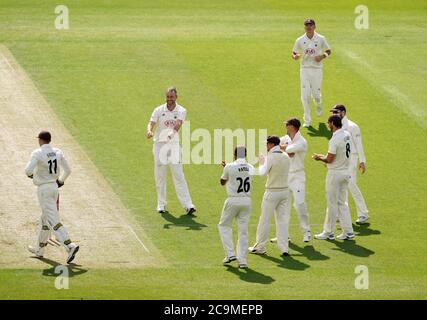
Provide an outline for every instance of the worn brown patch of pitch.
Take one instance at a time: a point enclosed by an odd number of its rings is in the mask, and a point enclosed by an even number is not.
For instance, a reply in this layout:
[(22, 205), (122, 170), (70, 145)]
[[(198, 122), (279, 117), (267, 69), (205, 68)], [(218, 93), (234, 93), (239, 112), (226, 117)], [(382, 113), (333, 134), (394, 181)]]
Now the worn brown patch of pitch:
[[(75, 262), (83, 267), (110, 268), (137, 267), (164, 263), (158, 252), (135, 222), (116, 194), (79, 145), (59, 120), (43, 97), (6, 47), (0, 44), (0, 268), (29, 268), (45, 266), (45, 262), (32, 258), (26, 248), (28, 244), (35, 244), (37, 239), (37, 222), (40, 216), (40, 211), (36, 194), (36, 188), (23, 172), (32, 150), (38, 146), (36, 136), (40, 130), (45, 129), (52, 132), (53, 139), (52, 144), (63, 150), (70, 164), (72, 172), (64, 187), (60, 189), (61, 207), (60, 211), (62, 222), (68, 229), (72, 240), (81, 246)], [(45, 257), (60, 264), (65, 264), (66, 254), (64, 249), (48, 245)]]

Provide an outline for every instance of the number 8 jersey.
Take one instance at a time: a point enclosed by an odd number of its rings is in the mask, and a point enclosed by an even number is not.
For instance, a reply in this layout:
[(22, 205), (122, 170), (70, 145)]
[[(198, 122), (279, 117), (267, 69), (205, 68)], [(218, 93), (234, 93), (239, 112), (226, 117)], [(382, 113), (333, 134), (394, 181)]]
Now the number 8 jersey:
[(328, 153), (334, 154), (335, 157), (332, 163), (328, 163), (327, 166), (329, 170), (340, 171), (349, 171), (349, 159), (351, 152), (351, 136), (347, 131), (343, 129), (339, 129), (334, 132), (332, 137), (329, 142)]
[(60, 168), (64, 168), (64, 173), (60, 180), (64, 181), (68, 177), (71, 172), (67, 162), (61, 150), (53, 147), (49, 144), (43, 144), (41, 147), (33, 151), (31, 155), (31, 159), (28, 163), (26, 167), (25, 171), (28, 176), (33, 174), (33, 183), (38, 186), (43, 184), (56, 182), (56, 181), (60, 176)]
[(252, 177), (254, 170), (253, 166), (247, 163), (245, 159), (238, 159), (231, 163), (227, 164), (224, 168), (223, 173), (221, 177), (222, 180), (227, 180), (227, 193), (229, 197), (250, 197), (251, 190), (252, 184)]

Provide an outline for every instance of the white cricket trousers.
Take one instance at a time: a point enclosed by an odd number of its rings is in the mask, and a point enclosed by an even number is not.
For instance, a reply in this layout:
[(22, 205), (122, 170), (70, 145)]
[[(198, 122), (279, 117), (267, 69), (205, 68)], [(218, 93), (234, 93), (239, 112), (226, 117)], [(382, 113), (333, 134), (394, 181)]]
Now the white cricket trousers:
[(294, 204), (293, 204), (298, 216), (301, 232), (305, 233), (310, 231), (309, 218), (308, 210), (307, 205), (305, 201), (305, 184), (306, 180), (304, 171), (300, 169), (300, 171), (289, 173), (288, 184), (293, 196)]
[(289, 221), (290, 215), (290, 194), (288, 189), (277, 191), (266, 190), (263, 197), (261, 208), (262, 210), (257, 229), (256, 240), (256, 248), (261, 251), (265, 250), (265, 246), (269, 239), (270, 226), (273, 215), (275, 216), (277, 244), (281, 253), (288, 252)]
[(317, 109), (322, 110), (322, 105), (321, 86), (322, 82), (323, 72), (322, 68), (300, 68), (301, 93), (301, 100), (304, 110), (304, 123), (312, 124), (311, 123), (310, 98), (313, 97)]
[(154, 173), (156, 182), (157, 196), (157, 209), (160, 210), (165, 208), (166, 204), (166, 166), (170, 167), (175, 188), (178, 198), (183, 208), (186, 209), (192, 208), (193, 206), (188, 187), (184, 175), (181, 161), (180, 160), (180, 148), (179, 144), (175, 144), (155, 142), (153, 146), (154, 162)]
[(353, 233), (353, 230), (350, 212), (346, 199), (348, 186), (350, 177), (347, 171), (339, 171), (329, 170), (326, 179), (326, 187), (327, 209), (324, 224), (324, 232), (333, 233), (337, 219), (339, 219), (343, 233)]
[(218, 226), (219, 232), (225, 253), (226, 257), (236, 256), (234, 249), (232, 225), (233, 220), (236, 218), (238, 234), (238, 240), (236, 249), (238, 262), (241, 264), (247, 264), (248, 230), (249, 219), (252, 211), (251, 204), (251, 199), (248, 197), (230, 197), (225, 200), (220, 220)]
[(50, 236), (51, 231), (53, 232), (57, 240), (65, 247), (67, 251), (69, 250), (68, 246), (71, 242), (70, 238), (66, 229), (61, 223), (57, 206), (58, 194), (58, 187), (55, 181), (54, 183), (48, 183), (38, 186), (38, 198), (41, 208), (42, 212), (41, 219), (41, 228), (39, 232), (38, 245), (42, 248), (46, 246)]
[[(358, 218), (363, 217), (368, 217), (368, 210), (363, 196), (357, 184), (358, 159), (357, 154), (353, 153), (350, 156), (350, 175), (349, 186), (348, 188), (350, 192), (355, 203)], [(348, 195), (347, 198), (348, 200)]]

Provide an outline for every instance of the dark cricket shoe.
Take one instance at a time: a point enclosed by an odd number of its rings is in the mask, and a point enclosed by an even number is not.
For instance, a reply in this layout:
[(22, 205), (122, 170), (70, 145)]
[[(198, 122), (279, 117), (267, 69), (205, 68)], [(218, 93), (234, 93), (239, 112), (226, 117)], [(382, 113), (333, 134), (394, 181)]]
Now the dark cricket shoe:
[(79, 246), (73, 243), (72, 242), (69, 246), (70, 251), (67, 259), (67, 264), (70, 264), (74, 259), (76, 254), (79, 250)]
[(187, 215), (193, 215), (196, 211), (197, 210), (193, 207), (192, 207), (188, 209), (187, 210)]
[(223, 260), (223, 264), (225, 265), (230, 263), (236, 260), (237, 260), (236, 256), (232, 256), (230, 257), (225, 257)]

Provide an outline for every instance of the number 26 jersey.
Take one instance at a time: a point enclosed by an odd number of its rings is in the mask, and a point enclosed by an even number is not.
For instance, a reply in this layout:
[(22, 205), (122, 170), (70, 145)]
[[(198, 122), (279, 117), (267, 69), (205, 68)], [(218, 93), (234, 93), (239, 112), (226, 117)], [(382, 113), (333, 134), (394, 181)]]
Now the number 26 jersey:
[(231, 163), (227, 164), (224, 168), (223, 173), (220, 179), (227, 180), (227, 193), (229, 197), (250, 197), (252, 185), (252, 177), (254, 170), (253, 166), (247, 163), (245, 159), (238, 159)]

